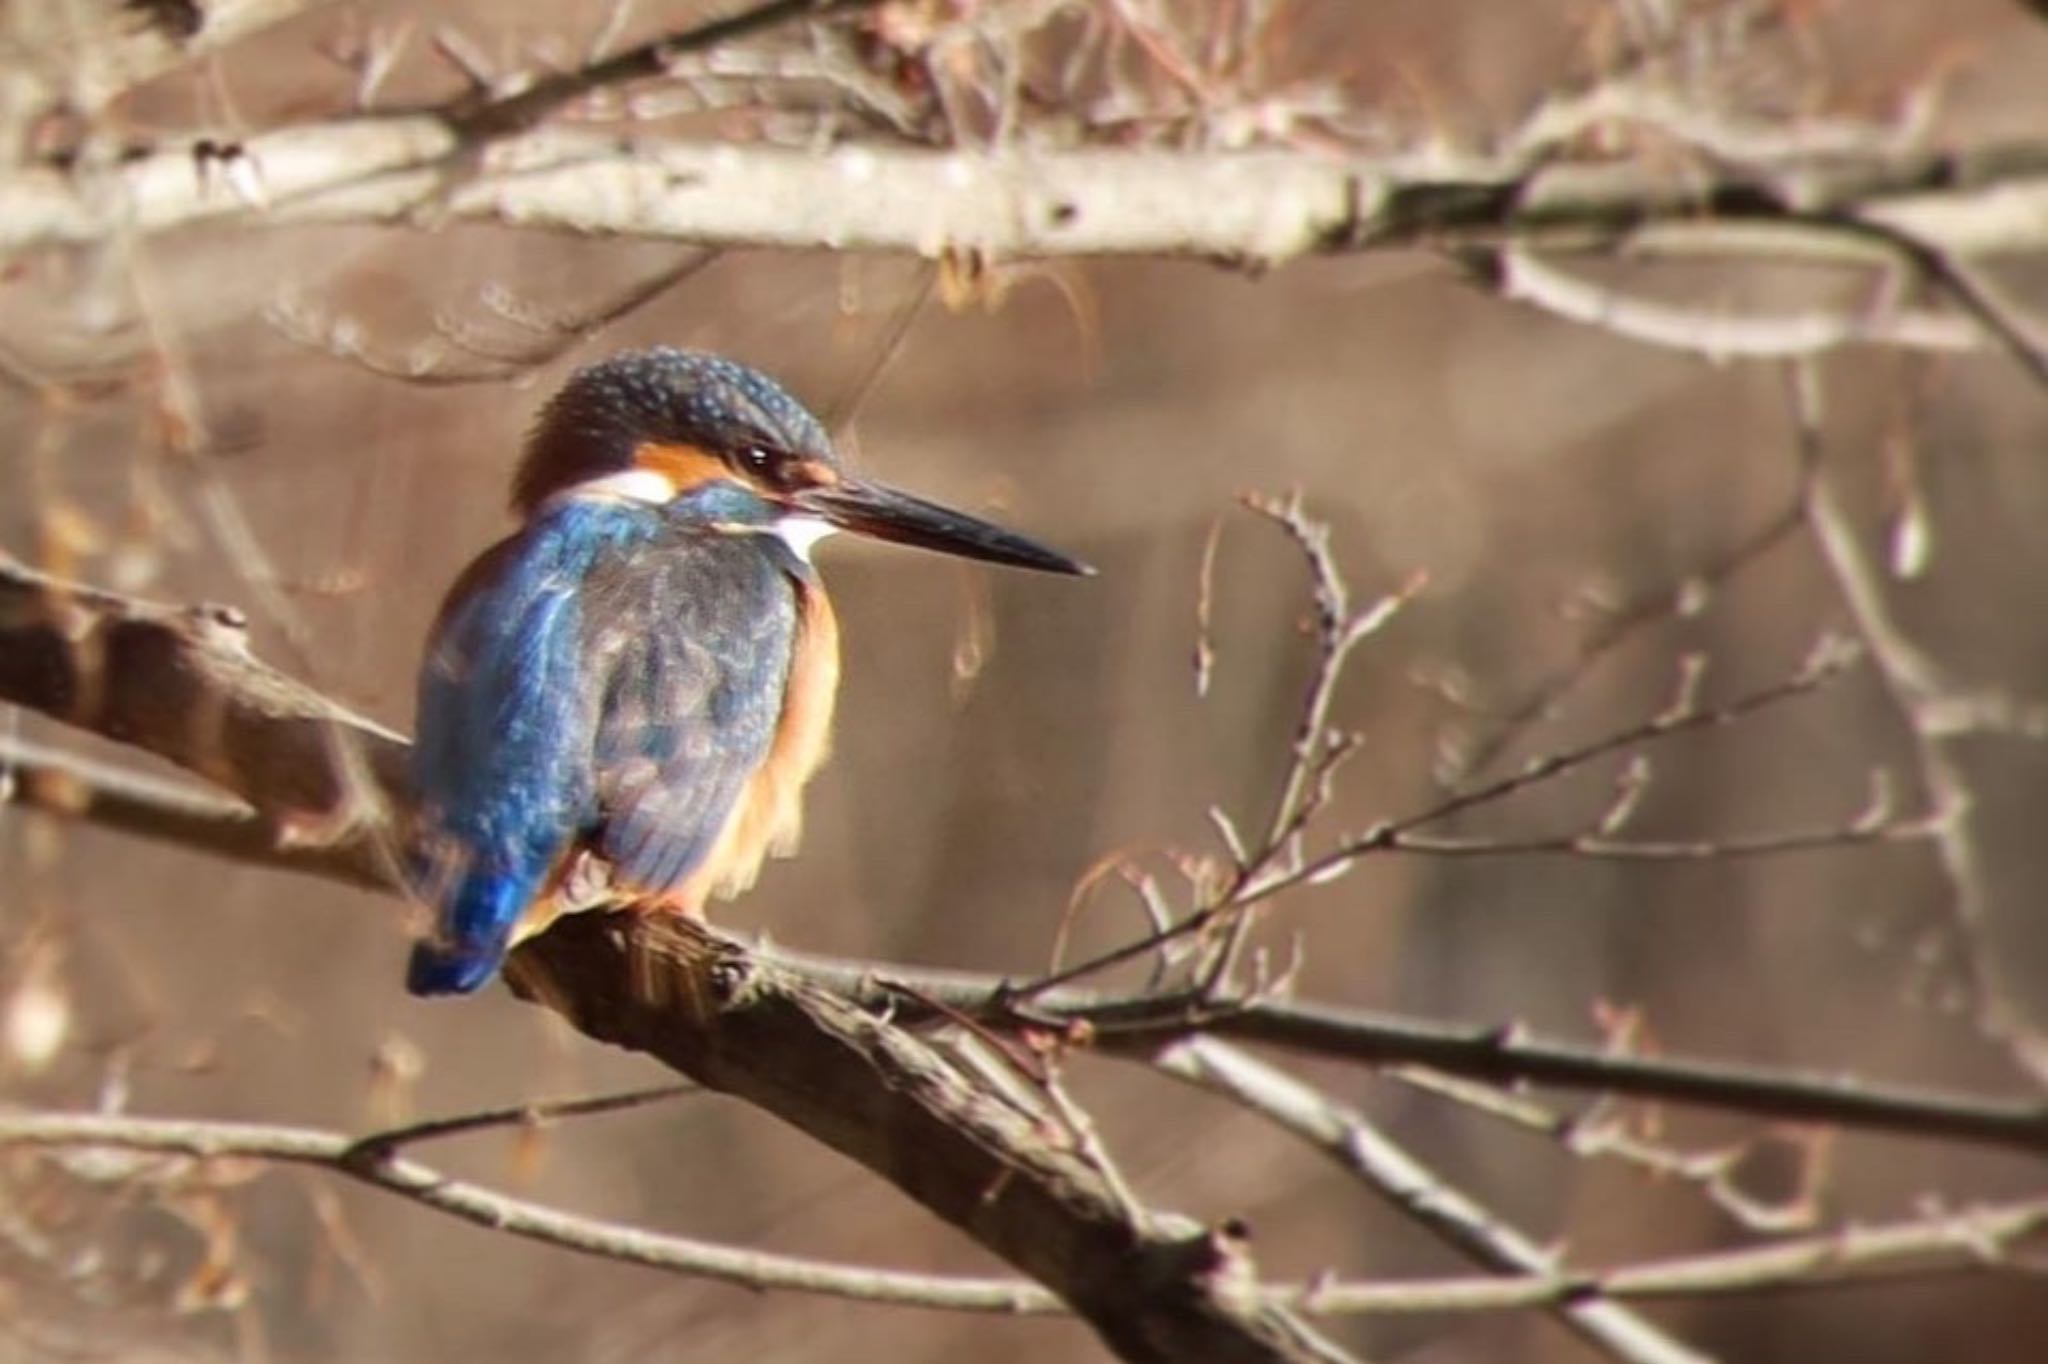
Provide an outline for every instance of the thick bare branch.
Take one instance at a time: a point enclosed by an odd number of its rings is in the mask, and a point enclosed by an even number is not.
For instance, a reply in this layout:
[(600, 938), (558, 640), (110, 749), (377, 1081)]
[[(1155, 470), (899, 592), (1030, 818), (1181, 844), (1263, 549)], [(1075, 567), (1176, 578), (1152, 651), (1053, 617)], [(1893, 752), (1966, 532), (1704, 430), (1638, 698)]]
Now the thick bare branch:
[(333, 734), (345, 734), (376, 780), (388, 791), (403, 791), (404, 740), (257, 659), (249, 650), (247, 622), (236, 608), (216, 605), (170, 607), (57, 581), (0, 554), (0, 700), (26, 706), (83, 729), (142, 748), (209, 779), (273, 816), (327, 814), (339, 808), (349, 787), (333, 753)]
[[(598, 1039), (647, 1052), (707, 1086), (743, 1096), (867, 1165), (1071, 1302), (1126, 1359), (1331, 1360), (1346, 1357), (1280, 1309), (1266, 1305), (1248, 1257), (1234, 1239), (1172, 1215), (1133, 1216), (1092, 1163), (1052, 1138), (1059, 1125), (972, 1081), (929, 1044), (778, 966), (695, 926), (634, 914), (576, 916), (522, 950), (514, 960), (520, 988)], [(206, 775), (254, 803), (321, 809), (343, 789), (339, 757), (359, 740), (388, 790), (398, 790), (403, 743), (251, 657), (235, 618), (214, 607), (185, 612), (58, 583), (19, 565), (0, 565), (0, 697), (150, 750)], [(375, 857), (376, 838), (344, 828), (336, 836)]]
[[(838, 998), (838, 1007), (906, 1020), (922, 1013), (894, 982), (910, 980), (919, 996), (1003, 1026), (1088, 1026), (1103, 1050), (1145, 1058), (1170, 1039), (1199, 1032), (1306, 1054), (1376, 1064), (1419, 1064), (1480, 1080), (1538, 1083), (2030, 1151), (2048, 1151), (2048, 1104), (1878, 1084), (1844, 1076), (1617, 1052), (1538, 1037), (1519, 1027), (1435, 1022), (1294, 1000), (1107, 995), (1066, 989), (1038, 994), (1023, 1008), (1000, 977), (923, 971), (778, 953), (771, 958), (694, 930), (693, 947), (745, 981), (762, 973), (781, 983), (791, 971)], [(236, 630), (224, 644), (204, 622), (209, 612), (145, 605), (117, 595), (68, 586), (14, 565), (0, 565), (0, 696), (209, 773), (249, 800), (318, 801), (333, 791), (331, 727), (340, 726), (380, 775), (396, 784), (403, 741), (354, 717), (248, 655)], [(607, 992), (626, 1016), (590, 1015), (587, 1022), (614, 1041), (630, 1026), (652, 1027), (658, 1013), (617, 978), (601, 987), (600, 971), (660, 957), (681, 929), (652, 918), (584, 916), (568, 920), (527, 950), (539, 960), (578, 966), (594, 1000), (549, 998), (560, 1008), (602, 1005)], [(273, 861), (334, 874), (324, 861), (360, 850), (368, 876), (384, 875), (371, 837), (358, 829), (324, 848), (274, 847)], [(81, 701), (77, 655), (93, 640), (117, 642), (82, 655), (133, 669)], [(808, 1128), (835, 1145), (843, 1115), (821, 1099)], [(224, 763), (196, 740), (224, 733), (237, 735), (243, 760)], [(823, 1049), (843, 1045), (824, 1030), (812, 1042)], [(198, 724), (198, 715), (231, 717), (233, 723)], [(58, 811), (94, 817), (91, 803)], [(649, 1034), (649, 1045), (683, 1045)], [(586, 945), (561, 949), (557, 937)]]
[[(1549, 1038), (1513, 1026), (1437, 1022), (1296, 1000), (1123, 996), (1066, 987), (1037, 996), (1020, 1012), (1005, 977), (793, 954), (777, 949), (775, 961), (875, 1012), (911, 1019), (922, 1012), (898, 988), (906, 984), (930, 1001), (1001, 1026), (1085, 1024), (1095, 1030), (1097, 1045), (1114, 1054), (1144, 1055), (1171, 1039), (1201, 1032), (1309, 1055), (1380, 1065), (1422, 1064), (1453, 1074), (1505, 1083), (1533, 1083), (2048, 1153), (2048, 1105), (1964, 1093), (1895, 1086), (1835, 1075), (1718, 1063), (1664, 1055), (1646, 1058)], [(45, 770), (23, 755), (12, 796), (68, 817), (81, 817), (185, 846), (217, 851), (224, 836), (207, 822), (194, 840), (179, 825), (185, 792), (167, 813), (129, 820), (99, 801), (40, 800), (35, 794)], [(250, 815), (250, 832), (232, 836), (239, 860), (358, 882), (351, 842), (334, 848), (278, 847), (266, 841), (265, 827)], [(69, 782), (72, 759), (49, 771), (57, 782)], [(745, 945), (732, 940), (726, 949), (743, 953)]]
[[(1167, 1040), (1198, 1031), (1307, 1054), (1378, 1064), (1414, 1063), (1478, 1079), (1540, 1083), (2035, 1151), (2048, 1150), (2048, 1105), (1877, 1084), (1847, 1077), (1660, 1057), (1628, 1056), (1497, 1025), (1440, 1023), (1285, 999), (1195, 999), (1153, 995), (1122, 997), (1066, 988), (1037, 995), (1021, 1012), (1004, 979), (983, 974), (935, 972), (778, 953), (777, 960), (878, 1013), (915, 1014), (889, 980), (912, 981), (919, 994), (971, 1015), (1003, 1023), (1090, 1024), (1104, 1048), (1147, 1052)], [(235, 648), (221, 664), (207, 635), (189, 624), (198, 612), (143, 605), (118, 595), (64, 585), (16, 566), (0, 566), (0, 696), (205, 771), (251, 801), (282, 790), (288, 798), (332, 789), (316, 778), (333, 760), (324, 732), (339, 709)], [(80, 710), (72, 704), (70, 640), (107, 636), (132, 625), (152, 641), (127, 657), (146, 671), (125, 681), (116, 693), (160, 696), (157, 705), (141, 707), (142, 724), (117, 705)], [(366, 830), (348, 830), (326, 847), (264, 845), (264, 836), (235, 837), (250, 858), (333, 876), (337, 858), (388, 886), (388, 874)], [(191, 750), (192, 725), (176, 710), (242, 716), (242, 729), (262, 736), (257, 754), (289, 755), (308, 769), (283, 782), (268, 761), (223, 765)], [(371, 755), (372, 766), (394, 782), (401, 768), (402, 741), (373, 726), (347, 731)], [(54, 802), (56, 812), (98, 819), (111, 808), (92, 802)], [(185, 841), (163, 819), (121, 826)], [(151, 687), (155, 669), (186, 680), (182, 689)], [(73, 613), (70, 635), (51, 632), (58, 607)], [(209, 830), (199, 845), (212, 847), (220, 834)]]
[(773, 1112), (886, 1178), (942, 1218), (1060, 1294), (1125, 1358), (1136, 1360), (1324, 1360), (1344, 1357), (1291, 1316), (1266, 1305), (1249, 1255), (1235, 1235), (1170, 1214), (1128, 1209), (1094, 1162), (1062, 1132), (1049, 1107), (1027, 1107), (1015, 1093), (981, 1083), (961, 1060), (764, 957), (738, 948), (700, 925), (666, 916), (584, 914), (565, 920), (515, 953), (510, 972), (515, 991), (555, 1009), (591, 1037), (654, 1056), (685, 1075)]
[[(10, 212), (0, 224), (0, 251), (103, 240), (117, 228), (152, 234), (207, 220), (259, 224), (403, 220), (414, 215), (734, 245), (1019, 258), (1143, 254), (1270, 264), (1305, 254), (1464, 240), (1610, 249), (1651, 224), (1683, 222), (1696, 251), (1711, 241), (1717, 199), (1740, 211), (1718, 249), (1777, 257), (1779, 244), (1755, 226), (1782, 221), (1825, 236), (1820, 209), (1854, 210), (1939, 252), (2020, 253), (2048, 245), (2048, 146), (2011, 147), (1973, 157), (1895, 152), (1849, 182), (1814, 169), (1799, 210), (1762, 203), (1739, 175), (1717, 188), (1624, 162), (1541, 162), (1437, 152), (1371, 157), (1271, 150), (1197, 153), (1151, 149), (1020, 150), (989, 154), (859, 146), (826, 151), (676, 141), (546, 127), (498, 139), (477, 159), (457, 155), (475, 144), (446, 114), (418, 113), (285, 127), (236, 142), (201, 132), (107, 166), (14, 169), (0, 177)], [(1995, 204), (2007, 230), (1987, 240), (1971, 209)], [(1869, 229), (1841, 228), (1845, 253), (1870, 257)], [(2031, 220), (2013, 212), (2014, 202), (2034, 205)]]

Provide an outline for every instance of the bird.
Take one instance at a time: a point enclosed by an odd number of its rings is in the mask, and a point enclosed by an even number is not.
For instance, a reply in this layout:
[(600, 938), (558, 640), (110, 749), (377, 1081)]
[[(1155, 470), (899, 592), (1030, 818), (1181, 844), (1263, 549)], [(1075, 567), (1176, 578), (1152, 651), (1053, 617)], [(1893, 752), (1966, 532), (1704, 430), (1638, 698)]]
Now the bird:
[(432, 911), (432, 927), (413, 944), (405, 985), (415, 995), (472, 994), (496, 975), (510, 949), (569, 910), (622, 904), (702, 918), (706, 900), (747, 890), (766, 857), (792, 852), (801, 829), (801, 791), (827, 756), (840, 669), (838, 620), (811, 557), (818, 542), (837, 529), (982, 561), (1075, 576), (1094, 572), (1087, 564), (995, 524), (862, 478), (843, 463), (823, 424), (778, 382), (751, 366), (711, 353), (658, 346), (615, 354), (576, 371), (538, 412), (511, 485), (518, 529), (479, 555), (454, 581), (430, 630), (420, 670), (407, 866), (415, 897)]

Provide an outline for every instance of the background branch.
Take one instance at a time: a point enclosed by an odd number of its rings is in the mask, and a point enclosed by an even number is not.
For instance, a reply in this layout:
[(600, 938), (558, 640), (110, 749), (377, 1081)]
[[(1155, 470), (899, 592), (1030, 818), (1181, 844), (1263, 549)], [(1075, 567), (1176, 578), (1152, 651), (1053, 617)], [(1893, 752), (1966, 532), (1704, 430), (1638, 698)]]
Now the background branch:
[[(1633, 163), (1535, 165), (1447, 153), (1371, 157), (1278, 151), (1024, 150), (984, 154), (858, 145), (827, 152), (636, 138), (622, 150), (618, 136), (549, 127), (502, 138), (477, 166), (457, 157), (465, 137), (441, 116), (414, 113), (280, 128), (226, 144), (200, 133), (89, 173), (23, 167), (0, 173), (0, 191), (13, 207), (0, 226), (0, 251), (102, 240), (117, 223), (144, 236), (197, 223), (386, 222), (414, 215), (736, 246), (769, 246), (1013, 259), (1114, 255), (1185, 257), (1268, 266), (1299, 256), (1510, 236), (1525, 244), (1610, 252), (1647, 225), (1682, 221), (1695, 250), (1780, 257), (1783, 244), (1753, 229), (1774, 220), (1824, 234), (1813, 213), (1753, 201), (1716, 241), (1711, 216), (1717, 197), (1735, 198), (1745, 182), (1682, 186)], [(2018, 145), (1975, 159), (1920, 152), (1888, 154), (1849, 190), (1819, 178), (1810, 189), (1824, 208), (1851, 209), (1937, 252), (2022, 253), (2048, 247), (2048, 230), (2018, 207), (2048, 203), (2048, 147)], [(1871, 319), (1820, 340), (1881, 339), (1928, 323)], [(1970, 206), (1995, 203), (2004, 230), (1987, 236)], [(1844, 226), (1845, 254), (1858, 251), (1857, 232)]]
[(1062, 1310), (1051, 1294), (1025, 1281), (904, 1273), (737, 1248), (585, 1218), (453, 1178), (419, 1162), (340, 1133), (272, 1124), (169, 1120), (116, 1115), (0, 1114), (0, 1146), (90, 1148), (180, 1156), (206, 1161), (248, 1157), (325, 1169), (473, 1224), (585, 1254), (721, 1281), (756, 1290), (774, 1289), (818, 1293), (864, 1301), (964, 1311), (1039, 1314)]

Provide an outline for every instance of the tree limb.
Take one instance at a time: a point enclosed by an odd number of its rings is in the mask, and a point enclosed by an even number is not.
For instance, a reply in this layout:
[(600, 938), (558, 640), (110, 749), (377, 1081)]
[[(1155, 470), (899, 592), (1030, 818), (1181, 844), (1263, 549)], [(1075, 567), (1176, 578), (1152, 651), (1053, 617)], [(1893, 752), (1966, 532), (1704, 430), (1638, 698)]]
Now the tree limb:
[(1755, 228), (1776, 223), (1828, 239), (1827, 209), (1841, 215), (1840, 252), (1845, 259), (1871, 260), (1873, 225), (1945, 253), (1984, 255), (2038, 251), (2048, 244), (2048, 146), (2024, 145), (1971, 154), (1888, 153), (1852, 183), (1792, 164), (1780, 176), (1800, 187), (1797, 209), (1759, 198), (1736, 172), (1718, 187), (1622, 162), (1526, 164), (1514, 157), (1428, 152), (1375, 156), (1280, 151), (1194, 152), (1147, 149), (1018, 150), (989, 154), (860, 145), (823, 152), (763, 145), (708, 144), (548, 126), (502, 137), (481, 150), (449, 114), (424, 112), (286, 126), (237, 141), (197, 131), (105, 165), (12, 168), (0, 176), (0, 252), (104, 240), (117, 228), (147, 235), (210, 220), (247, 224), (390, 221), (416, 216), (686, 240), (700, 244), (1024, 258), (1087, 255), (1171, 256), (1270, 265), (1301, 255), (1464, 241), (1612, 248), (1654, 224), (1683, 224), (1695, 251), (1712, 246), (1716, 217), (1727, 229), (1722, 249), (1781, 255), (1777, 240)]
[(1124, 1358), (1135, 1360), (1330, 1360), (1344, 1356), (1291, 1315), (1267, 1303), (1249, 1256), (1235, 1236), (1174, 1215), (1128, 1209), (1044, 1107), (1026, 1106), (1014, 1088), (988, 1085), (960, 1058), (756, 954), (745, 952), (693, 922), (666, 916), (595, 913), (571, 916), (515, 952), (507, 975), (516, 993), (554, 1009), (588, 1036), (656, 1057), (684, 1075), (772, 1112), (888, 1179), (931, 1211), (1057, 1292)]
[[(1003, 977), (759, 951), (724, 938), (716, 952), (797, 975), (876, 1015), (929, 1016), (919, 999), (1004, 1027), (1089, 1028), (1099, 1049), (1146, 1058), (1165, 1041), (1197, 1032), (1304, 1054), (1376, 1065), (1412, 1064), (1497, 1083), (1530, 1083), (1703, 1105), (1766, 1116), (2048, 1153), (2048, 1103), (1868, 1082), (1857, 1077), (1664, 1056), (1640, 1056), (1543, 1037), (1519, 1026), (1432, 1021), (1313, 1002), (1265, 997), (1208, 999), (1067, 989), (1036, 994), (1022, 1007)], [(216, 779), (259, 807), (266, 798), (317, 803), (335, 790), (336, 751), (359, 752), (394, 794), (402, 791), (404, 740), (357, 718), (253, 657), (192, 622), (219, 608), (178, 609), (64, 584), (0, 558), (0, 698), (156, 753)], [(334, 842), (299, 840), (259, 856), (263, 831), (234, 837), (247, 859), (396, 887), (374, 829), (328, 823)], [(77, 675), (95, 675), (116, 658), (141, 671), (103, 689), (98, 705), (78, 705)], [(244, 759), (222, 763), (194, 738), (211, 731), (234, 736)], [(607, 931), (653, 935), (662, 925), (641, 916), (621, 916)], [(152, 821), (112, 821), (179, 842), (169, 816)], [(95, 818), (109, 807), (58, 801), (45, 804), (57, 813)], [(17, 780), (15, 799), (34, 799), (42, 783)], [(111, 652), (104, 642), (128, 632), (138, 639)], [(215, 847), (223, 835), (208, 829), (199, 843)], [(192, 720), (197, 714), (225, 717), (209, 726)]]
[[(1050, 1137), (1059, 1126), (970, 1078), (922, 1039), (698, 927), (652, 916), (590, 914), (567, 920), (514, 956), (514, 988), (556, 1010), (592, 1037), (648, 1053), (706, 1085), (744, 1097), (866, 1165), (1061, 1295), (1128, 1360), (1338, 1360), (1346, 1357), (1264, 1296), (1248, 1256), (1235, 1240), (1173, 1215), (1130, 1213), (1094, 1165)], [(60, 583), (14, 562), (0, 560), (0, 697), (149, 750), (207, 776), (255, 804), (314, 811), (318, 827), (375, 858), (379, 839), (324, 816), (346, 795), (352, 754), (393, 792), (402, 791), (402, 741), (252, 658), (238, 617), (217, 607), (180, 610)]]
[(585, 1254), (723, 1281), (752, 1289), (796, 1290), (865, 1301), (966, 1311), (1042, 1314), (1061, 1310), (1052, 1295), (1025, 1281), (904, 1273), (733, 1247), (654, 1232), (567, 1213), (448, 1176), (421, 1163), (336, 1132), (273, 1124), (155, 1119), (112, 1114), (0, 1113), (0, 1146), (84, 1147), (175, 1155), (208, 1161), (241, 1156), (324, 1168), (473, 1224)]
[[(1542, 1278), (1561, 1272), (1562, 1252), (1540, 1244), (1470, 1197), (1384, 1135), (1363, 1113), (1332, 1100), (1304, 1082), (1228, 1044), (1205, 1036), (1171, 1042), (1159, 1051), (1154, 1062), (1166, 1073), (1237, 1101), (1317, 1149), (1395, 1203), (1414, 1220), (1480, 1264), (1509, 1275)], [(1590, 1290), (1584, 1296), (1556, 1302), (1552, 1307), (1563, 1324), (1603, 1351), (1630, 1364), (1708, 1364), (1709, 1357), (1676, 1339), (1633, 1309)]]

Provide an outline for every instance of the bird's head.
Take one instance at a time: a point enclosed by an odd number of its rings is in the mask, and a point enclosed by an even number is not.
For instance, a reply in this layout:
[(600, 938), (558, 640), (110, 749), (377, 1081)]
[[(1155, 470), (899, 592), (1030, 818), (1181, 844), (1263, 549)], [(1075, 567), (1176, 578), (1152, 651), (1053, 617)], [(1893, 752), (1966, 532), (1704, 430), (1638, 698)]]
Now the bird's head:
[(1093, 571), (1072, 558), (978, 518), (863, 480), (844, 469), (822, 424), (775, 381), (743, 364), (705, 353), (661, 347), (617, 354), (576, 372), (542, 410), (514, 484), (514, 506), (527, 516), (557, 496), (610, 497), (701, 511), (705, 520), (727, 529), (774, 531), (805, 558), (812, 542), (836, 528), (986, 561), (1064, 573)]

